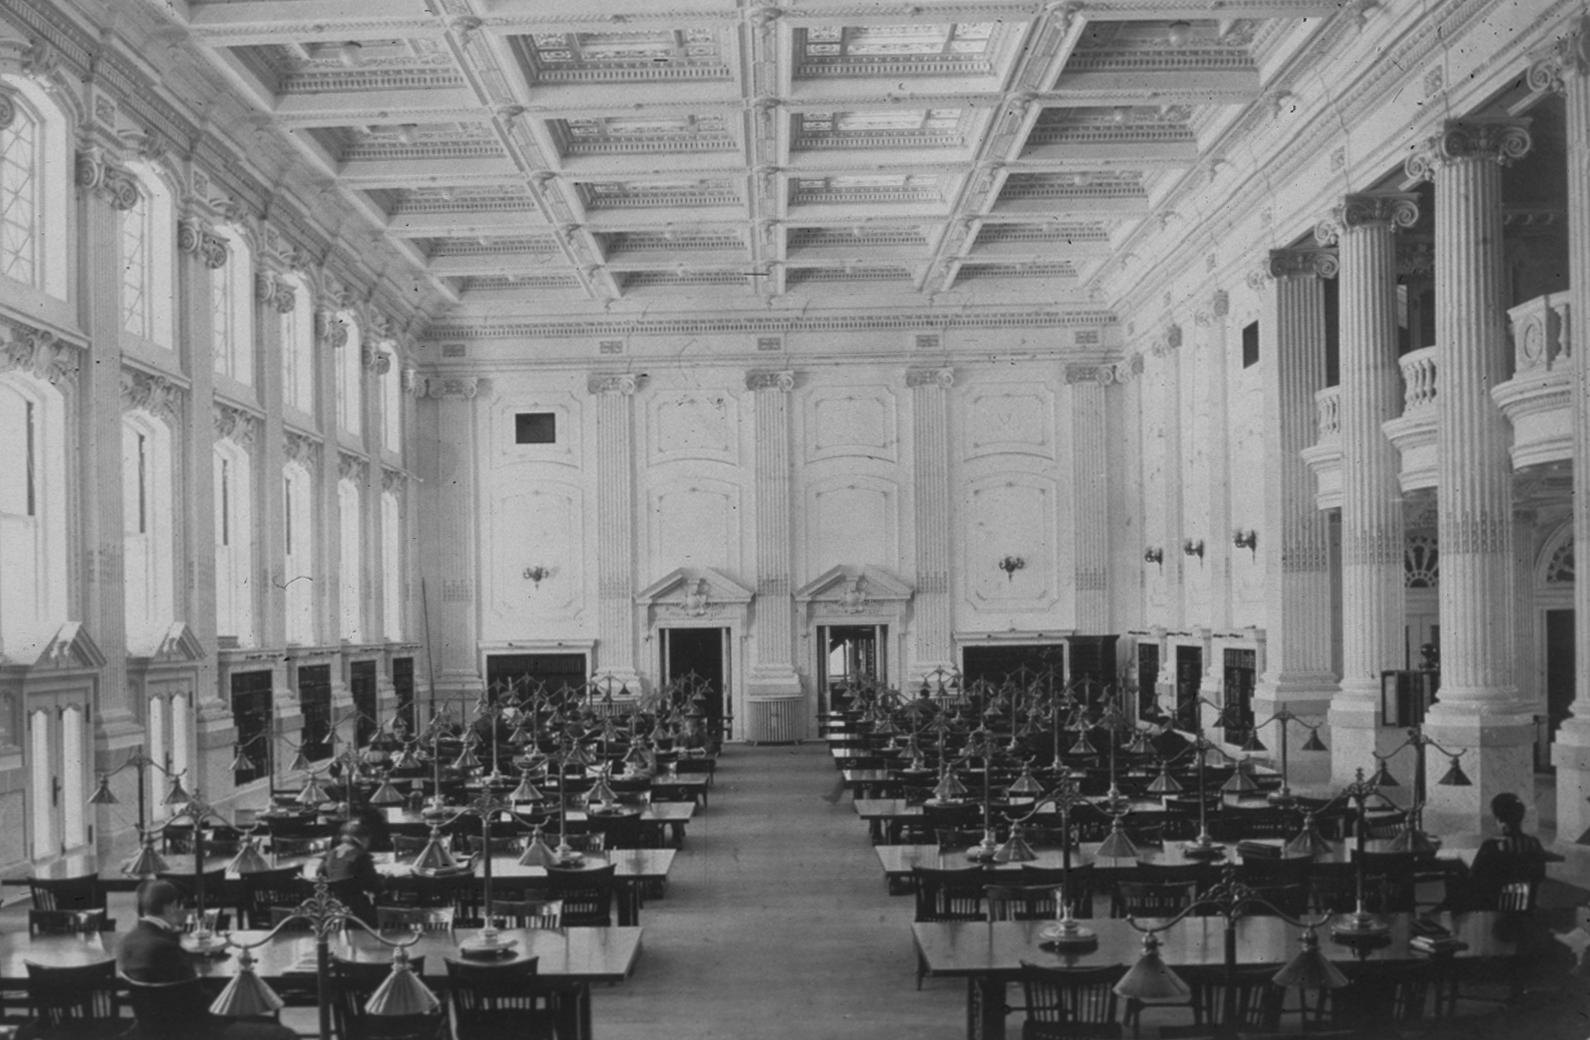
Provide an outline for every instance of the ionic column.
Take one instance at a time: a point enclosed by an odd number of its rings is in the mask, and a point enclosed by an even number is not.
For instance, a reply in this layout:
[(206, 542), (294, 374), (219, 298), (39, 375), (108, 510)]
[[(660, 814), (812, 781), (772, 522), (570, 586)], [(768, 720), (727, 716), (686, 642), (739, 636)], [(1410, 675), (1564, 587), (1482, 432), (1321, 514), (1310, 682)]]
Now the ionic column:
[(1404, 623), (1404, 525), (1397, 452), (1382, 431), (1382, 424), (1400, 413), (1402, 394), (1397, 360), (1396, 229), (1410, 227), (1417, 218), (1416, 197), (1405, 194), (1350, 194), (1315, 231), (1321, 245), (1339, 244), (1342, 495), (1341, 525), (1342, 553), (1343, 677), (1330, 711), (1332, 776), (1337, 785), (1351, 781), (1357, 768), (1374, 768), (1370, 752), (1376, 749), (1381, 670), (1401, 668)]
[(948, 393), (954, 382), (953, 368), (909, 369), (906, 374), (907, 386), (912, 390), (913, 438), (912, 448), (915, 495), (914, 519), (916, 562), (916, 590), (913, 602), (913, 673), (917, 680), (936, 669), (954, 668), (950, 595), (951, 558), (949, 468)]
[[(753, 627), (754, 658), (747, 685), (749, 697), (791, 697), (803, 692), (794, 664), (792, 636), (791, 530), (790, 395), (795, 385), (795, 372), (786, 370), (748, 372), (746, 386), (754, 392), (756, 585)], [(808, 697), (807, 714), (815, 713), (815, 699)]]
[[(314, 338), (315, 391), (322, 419), (319, 428), (324, 440), (322, 464), (315, 476), (318, 480), (314, 521), (316, 535), (317, 573), (325, 577), (316, 583), (315, 599), (317, 639), (323, 644), (339, 645), (345, 633), (342, 628), (340, 498), (337, 487), (344, 474), (337, 447), (341, 435), (338, 414), (337, 370), (342, 350), (348, 349), (349, 330), (335, 311), (323, 305), (314, 312)], [(346, 715), (352, 699), (340, 667), (332, 669), (331, 691), (333, 720)], [(341, 729), (351, 733), (351, 719), (345, 719)], [(338, 732), (339, 741), (346, 734)]]
[[(1169, 626), (1178, 626), (1187, 620), (1183, 602), (1184, 575), (1187, 557), (1183, 551), (1183, 486), (1181, 377), (1179, 350), (1182, 344), (1182, 331), (1179, 325), (1171, 325), (1151, 348), (1151, 354), (1158, 360), (1160, 400), (1159, 435), (1161, 443), (1163, 569), (1167, 612), (1161, 620)], [(1174, 698), (1174, 654), (1162, 657), (1161, 686), (1169, 685), (1168, 697)], [(1172, 702), (1168, 707), (1173, 714), (1176, 706)]]
[[(1263, 557), (1265, 580), (1266, 656), (1264, 673), (1258, 678), (1254, 701), (1255, 718), (1264, 719), (1283, 708), (1297, 715), (1324, 717), (1338, 687), (1331, 654), (1332, 611), (1328, 520), (1315, 504), (1314, 480), (1301, 452), (1315, 441), (1314, 395), (1325, 383), (1325, 316), (1322, 278), (1337, 275), (1337, 257), (1319, 249), (1273, 250), (1255, 283), (1269, 282), (1265, 313), (1260, 323), (1265, 441), (1261, 522), (1257, 526), (1257, 554)], [(1329, 768), (1328, 754), (1300, 752), (1306, 734), (1295, 725), (1287, 735), (1292, 781), (1324, 781)], [(1272, 728), (1260, 736), (1276, 754), (1279, 736)]]
[[(1195, 313), (1197, 368), (1199, 379), (1196, 402), (1198, 439), (1194, 451), (1203, 453), (1201, 537), (1206, 545), (1201, 562), (1208, 607), (1198, 621), (1216, 633), (1230, 630), (1231, 602), (1232, 540), (1227, 411), (1228, 367), (1226, 337), (1229, 296), (1225, 290), (1216, 290), (1207, 309)], [(1204, 657), (1205, 670), (1200, 685), (1200, 697), (1221, 704), (1224, 675), (1223, 648), (1212, 644)], [(1212, 712), (1205, 725), (1212, 725), (1217, 721)]]
[(1072, 508), (1075, 605), (1074, 624), (1079, 635), (1101, 635), (1110, 633), (1111, 617), (1109, 587), (1108, 433), (1106, 427), (1106, 381), (1113, 378), (1108, 366), (1067, 365), (1065, 371), (1072, 420), (1073, 478)]
[(642, 378), (632, 374), (600, 374), (589, 377), (587, 390), (595, 397), (598, 495), (597, 502), (598, 638), (595, 677), (638, 695), (641, 683), (635, 667), (634, 542), (634, 474), (632, 401)]
[(434, 679), (433, 703), (474, 700), (484, 686), (475, 661), (478, 642), (476, 553), (478, 484), (476, 471), (481, 449), (477, 432), (475, 399), (489, 388), (487, 381), (473, 377), (432, 377), (426, 381), (427, 408), (422, 408), (420, 443), (429, 450), (421, 456), (424, 472), (421, 544), (429, 546), (421, 565), (426, 582), (426, 611), (430, 619), (428, 642)]
[[(254, 501), (259, 533), (258, 554), (254, 566), (263, 591), (256, 601), (260, 613), (255, 624), (260, 646), (277, 648), (286, 644), (285, 543), (284, 525), (274, 520), (284, 515), (283, 468), (285, 464), (281, 346), (282, 319), (296, 308), (298, 301), (292, 285), (279, 279), (274, 272), (262, 268), (255, 273), (253, 324), (261, 364), (258, 391), (264, 414), (263, 434), (256, 462), (261, 470)], [(278, 717), (290, 699), (276, 697)], [(287, 688), (278, 665), (277, 690)]]
[[(1573, 533), (1575, 546), (1590, 546), (1590, 364), (1582, 363), (1590, 354), (1590, 337), (1585, 332), (1590, 314), (1590, 19), (1582, 16), (1560, 38), (1553, 50), (1528, 71), (1531, 88), (1554, 90), (1565, 95), (1570, 302), (1571, 355), (1580, 361), (1574, 365), (1573, 422)], [(1590, 726), (1590, 578), (1574, 584), (1575, 632), (1575, 696), (1570, 716), (1559, 725), (1552, 751), (1557, 787), (1557, 831), (1561, 840), (1575, 842), (1590, 827)]]
[(1448, 747), (1473, 749), (1464, 759), (1473, 787), (1430, 787), (1432, 807), (1444, 816), (1455, 815), (1476, 830), (1489, 815), (1481, 809), (1501, 790), (1530, 792), (1532, 723), (1528, 706), (1519, 703), (1513, 679), (1511, 518), (1512, 486), (1508, 426), (1489, 391), (1507, 378), (1501, 215), (1501, 168), (1527, 153), (1531, 142), (1523, 123), (1505, 121), (1450, 122), (1406, 163), (1409, 175), (1435, 180), (1436, 251), (1438, 536), (1440, 547), (1441, 686), (1438, 703), (1426, 719), (1426, 732)]

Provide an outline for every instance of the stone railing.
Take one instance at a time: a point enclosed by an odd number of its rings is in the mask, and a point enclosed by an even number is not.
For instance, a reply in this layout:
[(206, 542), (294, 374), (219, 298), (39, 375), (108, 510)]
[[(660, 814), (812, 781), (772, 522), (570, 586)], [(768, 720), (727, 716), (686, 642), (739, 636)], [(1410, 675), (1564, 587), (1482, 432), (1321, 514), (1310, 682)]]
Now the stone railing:
[(1317, 412), (1317, 442), (1338, 439), (1340, 434), (1340, 386), (1325, 387), (1314, 394)]
[(1546, 372), (1562, 367), (1571, 361), (1571, 347), (1568, 298), (1566, 293), (1553, 293), (1534, 298), (1509, 310), (1510, 332), (1513, 345), (1515, 377)]
[(1404, 386), (1404, 397), (1403, 414), (1407, 415), (1434, 406), (1436, 394), (1436, 347), (1430, 346), (1406, 353), (1399, 360)]

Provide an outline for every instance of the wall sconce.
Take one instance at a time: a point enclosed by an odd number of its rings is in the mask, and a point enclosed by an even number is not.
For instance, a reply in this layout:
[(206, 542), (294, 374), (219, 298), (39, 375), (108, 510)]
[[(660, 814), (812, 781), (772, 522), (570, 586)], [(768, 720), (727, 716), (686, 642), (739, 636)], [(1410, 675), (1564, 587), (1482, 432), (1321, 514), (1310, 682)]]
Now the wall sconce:
[(1025, 560), (1019, 556), (1007, 555), (998, 562), (997, 566), (1007, 574), (1007, 579), (1012, 581), (1015, 571), (1025, 568)]
[(540, 582), (549, 577), (553, 573), (550, 568), (538, 564), (524, 569), (522, 573), (523, 578), (530, 581), (537, 587), (539, 587)]
[(1205, 542), (1201, 539), (1189, 539), (1184, 540), (1183, 549), (1184, 554), (1190, 556), (1196, 556), (1201, 559), (1204, 557), (1205, 549)]
[(1150, 562), (1162, 566), (1164, 557), (1163, 548), (1155, 546), (1150, 546), (1145, 549), (1143, 558), (1146, 562)]
[(1248, 548), (1256, 557), (1257, 533), (1251, 529), (1246, 530), (1238, 529), (1233, 533), (1233, 544), (1238, 548)]

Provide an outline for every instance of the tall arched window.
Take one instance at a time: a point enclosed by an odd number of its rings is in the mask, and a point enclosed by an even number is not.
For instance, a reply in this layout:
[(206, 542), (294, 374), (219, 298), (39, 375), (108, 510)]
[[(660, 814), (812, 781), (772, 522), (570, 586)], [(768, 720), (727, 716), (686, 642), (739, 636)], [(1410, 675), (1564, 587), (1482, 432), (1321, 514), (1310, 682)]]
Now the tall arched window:
[(71, 180), (66, 118), (34, 82), (26, 78), (0, 76), (0, 276), (64, 300), (67, 294), (68, 192)]
[(387, 369), (379, 375), (381, 402), (382, 446), (385, 451), (401, 458), (402, 454), (403, 395), (401, 373), (396, 363), (394, 345), (389, 342), (382, 345), (387, 348)]
[(229, 252), (227, 263), (210, 271), (214, 371), (243, 385), (252, 385), (254, 378), (254, 340), (253, 333), (252, 258), (246, 240), (232, 228), (220, 227), (215, 233), (225, 239)]
[(233, 439), (217, 440), (214, 451), (214, 485), (216, 568), (216, 631), (218, 635), (235, 637), (239, 646), (255, 646), (254, 610), (255, 590), (253, 583), (255, 537), (253, 528), (251, 459), (247, 450)]
[(289, 407), (312, 417), (315, 413), (314, 327), (313, 303), (301, 278), (295, 275), (285, 275), (282, 280), (294, 289), (297, 304), (292, 311), (280, 315), (280, 338), (284, 401)]
[(0, 462), (0, 655), (9, 652), (25, 658), (27, 648), (44, 643), (67, 620), (66, 587), (65, 424), (63, 399), (51, 385), (19, 372), (0, 373)]
[(161, 175), (146, 163), (129, 166), (138, 176), (139, 200), (132, 208), (122, 213), (122, 311), (124, 332), (165, 349), (173, 348), (174, 286), (174, 220), (170, 193)]
[(128, 652), (141, 655), (153, 653), (172, 623), (174, 610), (172, 449), (168, 426), (148, 412), (136, 410), (123, 417), (123, 503), (125, 619)]
[(340, 638), (356, 643), (363, 641), (362, 578), (363, 574), (362, 497), (358, 480), (344, 477), (338, 483), (340, 542)]
[(399, 495), (393, 491), (383, 491), (380, 502), (382, 543), (381, 548), (381, 570), (383, 581), (382, 621), (385, 639), (395, 642), (403, 640), (403, 595), (404, 589), (402, 513)]
[(316, 639), (315, 596), (313, 482), (309, 472), (302, 464), (294, 462), (284, 466), (284, 530), (285, 548), (284, 569), (286, 620), (286, 639), (289, 644), (312, 645)]
[(346, 342), (336, 350), (336, 393), (338, 430), (356, 439), (362, 435), (362, 330), (351, 312), (342, 312), (339, 317), (347, 331)]

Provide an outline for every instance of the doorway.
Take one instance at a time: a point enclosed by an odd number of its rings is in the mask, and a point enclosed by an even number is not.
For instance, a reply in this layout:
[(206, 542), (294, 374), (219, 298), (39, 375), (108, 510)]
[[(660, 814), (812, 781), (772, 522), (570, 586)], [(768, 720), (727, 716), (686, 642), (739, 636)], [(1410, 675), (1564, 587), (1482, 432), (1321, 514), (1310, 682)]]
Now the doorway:
[(358, 661), (350, 664), (350, 694), (355, 713), (354, 739), (356, 747), (364, 747), (375, 734), (380, 725), (377, 715), (377, 686), (376, 661)]
[(1255, 721), (1252, 702), (1256, 680), (1256, 651), (1251, 649), (1225, 649), (1223, 667), (1224, 709), (1222, 717), (1226, 724), (1223, 735), (1225, 742), (1241, 744), (1247, 740)]
[(1176, 711), (1175, 728), (1193, 732), (1202, 732), (1199, 710), (1199, 692), (1203, 675), (1202, 648), (1195, 646), (1177, 646), (1175, 650), (1176, 670)]
[(1157, 687), (1160, 664), (1159, 644), (1144, 642), (1137, 645), (1137, 663), (1138, 717), (1149, 718), (1157, 715)]
[(87, 763), (85, 734), (88, 715), (86, 704), (75, 701), (31, 708), (28, 714), (30, 813), (32, 828), (31, 855), (34, 860), (52, 857), (83, 847), (91, 837), (87, 828), (86, 805), (89, 794), (85, 787)]
[(297, 669), (297, 686), (303, 723), (300, 749), (306, 761), (313, 762), (329, 758), (333, 754), (331, 716), (331, 684), (329, 664), (301, 666)]
[(835, 703), (835, 699), (845, 700), (845, 690), (874, 682), (886, 682), (887, 625), (827, 625), (818, 628), (819, 645), (824, 649), (819, 661), (819, 713), (843, 706)]
[(706, 719), (707, 733), (716, 735), (718, 740), (729, 739), (732, 714), (728, 709), (725, 694), (730, 680), (730, 663), (728, 657), (729, 629), (714, 627), (659, 628), (662, 676), (665, 687), (677, 680), (691, 680), (697, 685), (704, 702), (697, 702)]
[(1570, 715), (1575, 695), (1575, 656), (1574, 611), (1570, 609), (1552, 609), (1545, 612), (1545, 678), (1548, 724), (1547, 743), (1553, 742), (1559, 725)]

